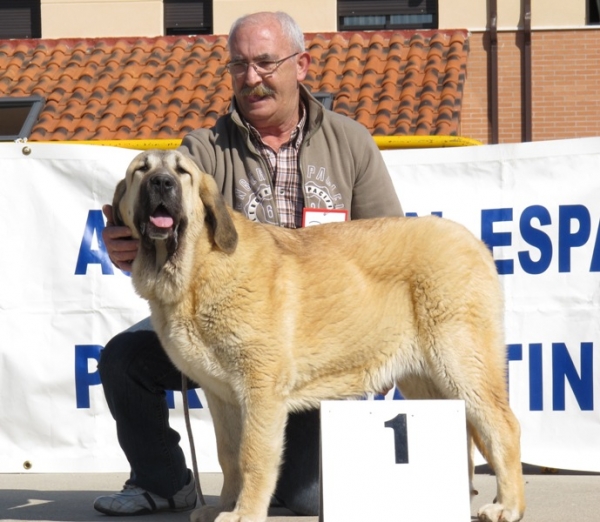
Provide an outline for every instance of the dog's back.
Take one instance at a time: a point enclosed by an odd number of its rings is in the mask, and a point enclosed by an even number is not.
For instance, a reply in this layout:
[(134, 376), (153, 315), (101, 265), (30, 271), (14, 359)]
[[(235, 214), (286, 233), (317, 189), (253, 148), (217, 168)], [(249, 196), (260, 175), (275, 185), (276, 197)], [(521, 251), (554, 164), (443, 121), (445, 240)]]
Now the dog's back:
[[(275, 237), (274, 266), (269, 266), (271, 260), (263, 258), (273, 290), (285, 305), (272, 312), (280, 316), (276, 323), (286, 327), (278, 336), (284, 343), (277, 348), (289, 349), (290, 363), (295, 366), (293, 385), (290, 390), (290, 403), (305, 403), (330, 398), (352, 397), (389, 388), (403, 376), (424, 375), (439, 351), (446, 351), (455, 359), (473, 357), (474, 351), (485, 350), (488, 363), (502, 368), (504, 364), (504, 347), (502, 329), (502, 292), (491, 254), (486, 247), (461, 225), (435, 217), (419, 218), (385, 218), (319, 226), (291, 232), (263, 226), (269, 236)], [(471, 361), (456, 362), (468, 368)]]

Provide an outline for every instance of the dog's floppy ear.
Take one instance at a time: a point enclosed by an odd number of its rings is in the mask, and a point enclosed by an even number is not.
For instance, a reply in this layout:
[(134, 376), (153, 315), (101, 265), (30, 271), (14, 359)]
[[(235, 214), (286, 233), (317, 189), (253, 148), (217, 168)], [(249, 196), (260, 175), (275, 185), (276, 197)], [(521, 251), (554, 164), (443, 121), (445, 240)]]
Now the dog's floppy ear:
[(219, 191), (214, 179), (209, 174), (202, 174), (200, 185), (200, 197), (207, 211), (207, 219), (212, 226), (214, 242), (219, 249), (228, 254), (233, 253), (237, 247), (238, 235), (231, 217), (230, 216), (223, 197)]
[(126, 191), (126, 179), (120, 180), (115, 189), (112, 205), (113, 219), (114, 224), (120, 226), (125, 225), (119, 208), (120, 202)]

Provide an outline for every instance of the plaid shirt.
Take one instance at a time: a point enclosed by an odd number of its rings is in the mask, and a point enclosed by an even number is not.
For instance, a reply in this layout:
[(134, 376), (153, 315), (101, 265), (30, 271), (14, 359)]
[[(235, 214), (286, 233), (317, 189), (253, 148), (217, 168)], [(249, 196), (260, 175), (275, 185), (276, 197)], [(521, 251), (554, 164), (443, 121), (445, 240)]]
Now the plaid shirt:
[(304, 104), (301, 105), (302, 115), (300, 121), (292, 133), (289, 141), (281, 146), (277, 153), (271, 147), (264, 143), (258, 131), (247, 122), (251, 138), (257, 149), (269, 167), (273, 183), (274, 199), (279, 215), (281, 226), (289, 228), (299, 228), (302, 224), (302, 216), (304, 204), (304, 199), (299, 171), (298, 158), (299, 150), (304, 137), (304, 130), (307, 114)]

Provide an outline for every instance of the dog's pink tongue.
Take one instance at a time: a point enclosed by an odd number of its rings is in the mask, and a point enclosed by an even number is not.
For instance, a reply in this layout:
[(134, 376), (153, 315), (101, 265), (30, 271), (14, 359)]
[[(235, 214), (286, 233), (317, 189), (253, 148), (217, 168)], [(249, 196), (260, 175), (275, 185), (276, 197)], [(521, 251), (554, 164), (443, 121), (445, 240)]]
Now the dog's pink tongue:
[(168, 228), (172, 227), (174, 222), (172, 217), (165, 213), (161, 213), (160, 211), (154, 215), (150, 216), (150, 222), (155, 226), (159, 228)]

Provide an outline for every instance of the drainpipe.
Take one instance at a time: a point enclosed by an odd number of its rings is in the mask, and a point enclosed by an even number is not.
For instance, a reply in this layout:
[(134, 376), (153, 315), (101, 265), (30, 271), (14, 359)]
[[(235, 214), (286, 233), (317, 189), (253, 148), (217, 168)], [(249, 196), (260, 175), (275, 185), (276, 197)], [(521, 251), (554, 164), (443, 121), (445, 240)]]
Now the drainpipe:
[(532, 34), (531, 27), (531, 0), (523, 0), (522, 7), (524, 39), (524, 43), (522, 65), (522, 76), (523, 80), (522, 89), (523, 106), (522, 113), (522, 142), (532, 142), (532, 68), (531, 45)]
[(488, 86), (489, 96), (488, 109), (491, 128), (491, 144), (499, 144), (498, 88), (498, 48), (497, 25), (497, 0), (488, 0), (488, 10), (490, 34), (490, 54), (488, 78), (489, 78), (489, 88)]

